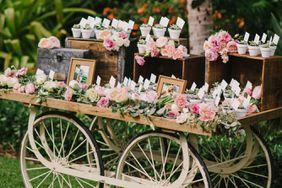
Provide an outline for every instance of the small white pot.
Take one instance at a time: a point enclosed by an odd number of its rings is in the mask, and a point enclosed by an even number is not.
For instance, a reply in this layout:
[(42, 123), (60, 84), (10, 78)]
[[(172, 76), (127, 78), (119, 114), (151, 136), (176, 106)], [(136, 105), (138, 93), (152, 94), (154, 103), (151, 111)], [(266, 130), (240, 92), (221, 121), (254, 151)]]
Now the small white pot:
[(150, 35), (151, 28), (152, 27), (140, 27), (141, 32), (141, 36), (144, 37), (146, 37), (149, 33)]
[(103, 30), (99, 30), (95, 29), (95, 31), (96, 39), (100, 40), (101, 39), (100, 34)]
[(238, 54), (242, 54), (240, 55), (245, 54), (246, 54), (248, 47), (248, 45), (244, 44), (238, 44), (237, 42), (237, 46)]
[(262, 57), (266, 58), (269, 57), (270, 57), (271, 53), (271, 48), (264, 48), (262, 47), (260, 48)]
[(274, 56), (275, 54), (275, 53), (277, 46), (270, 46), (271, 51), (270, 56)]
[(141, 54), (145, 54), (146, 48), (145, 49), (146, 45), (144, 44), (137, 44), (138, 50), (140, 55)]
[(72, 28), (71, 31), (72, 29), (72, 34), (74, 38), (80, 38), (81, 36), (81, 29)]
[(154, 36), (158, 38), (163, 37), (165, 36), (166, 28), (161, 28), (163, 29), (153, 27), (153, 32)]
[(237, 109), (235, 112), (237, 120), (238, 119), (240, 119), (246, 117), (247, 111), (247, 109)]
[(91, 38), (95, 38), (95, 33), (94, 28), (91, 33), (91, 37), (90, 35)]
[(248, 46), (249, 55), (252, 56), (257, 56), (258, 55), (258, 51), (260, 50), (258, 46)]
[(181, 30), (174, 30), (169, 28), (169, 30), (168, 28), (169, 34), (171, 39), (175, 39), (175, 40), (179, 39), (181, 32)]
[(82, 38), (85, 39), (89, 39), (91, 36), (92, 30), (82, 30)]

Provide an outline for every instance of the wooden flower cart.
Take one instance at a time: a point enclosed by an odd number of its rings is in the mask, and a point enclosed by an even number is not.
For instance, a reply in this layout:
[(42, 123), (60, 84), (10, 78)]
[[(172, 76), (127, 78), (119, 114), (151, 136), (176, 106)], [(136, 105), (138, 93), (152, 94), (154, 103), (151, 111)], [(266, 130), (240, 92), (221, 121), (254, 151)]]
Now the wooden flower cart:
[[(226, 151), (221, 138), (216, 146), (205, 145), (205, 141), (213, 137), (218, 137), (210, 132), (203, 131), (201, 127), (193, 125), (181, 125), (172, 120), (158, 117), (148, 117), (142, 116), (135, 118), (117, 113), (113, 113), (110, 109), (94, 107), (90, 105), (48, 98), (45, 102), (38, 104), (36, 96), (31, 95), (0, 91), (0, 98), (19, 102), (31, 105), (28, 130), (22, 142), (20, 159), (22, 176), (26, 187), (74, 187), (108, 187), (112, 186), (136, 188), (161, 187), (169, 187), (173, 188), (190, 187), (270, 187), (273, 176), (272, 171), (272, 165), (269, 151), (259, 135), (251, 126), (263, 120), (273, 119), (282, 116), (282, 108), (277, 108), (255, 114), (240, 120), (245, 130), (246, 136), (240, 141), (230, 138), (228, 143), (233, 144)], [(147, 125), (155, 126), (156, 130), (138, 135), (131, 140), (126, 147), (122, 148), (110, 123), (115, 120), (136, 123), (140, 126)], [(87, 127), (71, 113), (61, 111), (77, 112), (94, 116), (91, 124)], [(36, 106), (45, 107), (58, 111), (49, 111), (37, 116)], [(114, 155), (119, 158), (116, 169), (112, 170)], [(99, 132), (102, 137), (103, 141), (93, 137), (94, 132)], [(110, 160), (105, 163), (102, 159), (112, 156)], [(218, 183), (212, 186), (211, 181), (218, 179)]]

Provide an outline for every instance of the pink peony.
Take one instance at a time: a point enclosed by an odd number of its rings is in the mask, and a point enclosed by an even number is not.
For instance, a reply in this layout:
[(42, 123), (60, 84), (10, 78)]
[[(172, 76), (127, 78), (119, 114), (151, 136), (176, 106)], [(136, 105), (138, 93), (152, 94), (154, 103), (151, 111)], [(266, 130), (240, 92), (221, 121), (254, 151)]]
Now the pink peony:
[(176, 49), (172, 57), (174, 60), (178, 59), (182, 59), (184, 55), (182, 50), (178, 49)]
[(174, 45), (169, 44), (165, 46), (165, 49), (167, 53), (167, 57), (172, 58), (176, 50)]
[(103, 97), (97, 102), (97, 106), (100, 107), (101, 107), (105, 108), (109, 106), (109, 99), (107, 97)]
[(128, 34), (126, 32), (122, 31), (123, 32), (119, 32), (118, 35), (119, 38), (126, 39), (128, 38)]
[(27, 74), (28, 68), (24, 67), (22, 68), (16, 72), (16, 77), (26, 76), (25, 75)]
[(145, 62), (145, 61), (144, 57), (137, 55), (136, 54), (135, 59), (136, 63), (140, 65), (141, 66), (143, 66)]
[(217, 60), (218, 57), (218, 53), (211, 49), (209, 49), (205, 51), (205, 57), (206, 57), (208, 61), (213, 61)]
[(231, 39), (232, 41), (232, 39), (231, 35), (227, 32), (226, 31), (222, 31), (218, 33), (218, 37), (221, 42), (228, 43)]
[(199, 104), (195, 103), (192, 103), (189, 108), (191, 112), (196, 113), (194, 114), (199, 114), (199, 107), (200, 109)]
[(243, 91), (243, 93), (245, 93), (251, 96), (252, 94), (252, 88), (245, 88)]
[(30, 83), (26, 85), (25, 88), (25, 93), (29, 94), (33, 94), (34, 93), (36, 89), (34, 85), (35, 84)]
[(214, 105), (210, 105), (203, 103), (199, 105), (199, 112), (200, 118), (199, 118), (200, 120), (205, 122), (214, 120), (216, 113), (216, 109), (212, 106)]
[(160, 52), (161, 55), (164, 56), (168, 57), (168, 52), (166, 48), (162, 48)]
[(8, 77), (15, 77), (17, 73), (17, 71), (15, 70), (13, 70), (9, 68), (7, 68), (4, 73), (5, 76)]
[(208, 40), (208, 41), (210, 45), (211, 49), (213, 49), (213, 51), (219, 51), (220, 47), (220, 42), (216, 36), (214, 35), (213, 35), (209, 37)]
[(73, 89), (69, 87), (68, 86), (64, 96), (64, 99), (68, 101), (71, 101), (73, 96)]
[(258, 100), (261, 98), (262, 94), (262, 86), (260, 85), (258, 86), (256, 86), (253, 91), (252, 96), (254, 98)]
[(251, 114), (259, 112), (259, 110), (257, 106), (256, 105), (252, 105), (248, 107), (247, 111), (247, 115), (251, 115)]
[(46, 38), (42, 38), (41, 40), (40, 38), (40, 41), (38, 45), (39, 48), (49, 48), (47, 49), (52, 48), (52, 44), (50, 40)]
[(151, 50), (151, 57), (157, 57), (159, 55), (159, 51), (158, 48), (155, 48)]
[(179, 114), (178, 112), (170, 111), (165, 115), (169, 118), (172, 119), (176, 119)]
[(116, 46), (116, 44), (112, 38), (108, 38), (106, 39), (105, 39), (103, 43), (104, 47), (108, 50), (114, 50)]
[(144, 92), (146, 93), (141, 93), (140, 96), (140, 100), (145, 101), (143, 102), (154, 103), (156, 100), (157, 102), (157, 99), (158, 97), (156, 92), (151, 90), (149, 91)]
[(188, 51), (186, 47), (182, 45), (179, 45), (177, 49), (183, 52), (183, 56), (186, 56), (188, 53)]
[(167, 44), (168, 40), (168, 38), (166, 37), (161, 37), (156, 40), (156, 45), (158, 48), (162, 48), (163, 47)]
[(235, 41), (231, 41), (229, 42), (228, 42), (226, 47), (228, 51), (228, 52), (233, 53), (237, 52), (237, 45)]
[(79, 83), (79, 87), (83, 90), (84, 90), (88, 89), (88, 85), (84, 83)]
[(97, 85), (96, 87), (95, 85), (95, 90), (99, 96), (105, 96), (105, 93), (103, 87)]
[(100, 33), (99, 38), (103, 40), (104, 40), (111, 37), (111, 32), (108, 30), (102, 30)]
[(180, 108), (185, 108), (188, 104), (187, 97), (185, 95), (181, 94), (182, 95), (178, 95), (175, 99), (175, 104)]
[(152, 50), (157, 48), (155, 41), (152, 40), (146, 43), (146, 50), (151, 51), (152, 51)]
[(62, 81), (61, 81), (59, 82), (58, 83), (58, 87), (63, 88), (67, 85)]
[(51, 44), (51, 48), (60, 48), (61, 46), (59, 39), (56, 37), (52, 36), (47, 39), (49, 40)]

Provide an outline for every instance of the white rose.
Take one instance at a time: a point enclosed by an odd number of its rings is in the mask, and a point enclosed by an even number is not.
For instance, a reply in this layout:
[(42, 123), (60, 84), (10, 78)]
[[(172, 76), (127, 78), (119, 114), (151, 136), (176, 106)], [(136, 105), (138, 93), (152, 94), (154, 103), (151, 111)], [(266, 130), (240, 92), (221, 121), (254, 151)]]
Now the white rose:
[(73, 89), (78, 89), (79, 88), (79, 84), (78, 81), (74, 80), (73, 80), (69, 82), (69, 86)]
[(171, 107), (171, 111), (176, 112), (178, 112), (180, 110), (176, 104), (172, 104)]
[(54, 92), (52, 91), (56, 88), (58, 88), (58, 83), (53, 81), (48, 81), (44, 83), (43, 88), (44, 89), (48, 91), (49, 92)]
[(43, 73), (44, 74), (37, 74), (36, 77), (36, 84), (40, 85), (44, 84), (44, 83), (47, 79), (47, 75)]
[(4, 75), (0, 75), (0, 86), (5, 86), (7, 82), (7, 77)]
[(124, 43), (123, 41), (125, 47), (129, 47), (130, 43), (129, 39), (124, 39)]
[(9, 88), (13, 88), (15, 85), (19, 83), (17, 78), (13, 78), (9, 77), (7, 80), (7, 83), (6, 83)]
[(124, 45), (124, 43), (123, 39), (119, 38), (116, 38), (115, 41), (117, 46), (120, 47)]
[(176, 122), (180, 124), (182, 124), (186, 122), (188, 118), (188, 117), (187, 113), (182, 113), (176, 118)]
[(92, 102), (98, 102), (100, 98), (99, 95), (94, 88), (90, 88), (92, 89), (88, 89), (86, 92), (85, 96)]

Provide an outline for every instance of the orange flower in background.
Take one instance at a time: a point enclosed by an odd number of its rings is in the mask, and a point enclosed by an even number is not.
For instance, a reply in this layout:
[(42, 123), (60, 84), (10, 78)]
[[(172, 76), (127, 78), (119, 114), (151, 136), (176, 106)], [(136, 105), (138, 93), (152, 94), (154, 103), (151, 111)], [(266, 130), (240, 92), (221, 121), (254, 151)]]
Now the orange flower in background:
[(155, 13), (160, 13), (161, 11), (159, 7), (154, 7), (152, 11)]
[(168, 8), (168, 13), (171, 13), (169, 14), (173, 13), (173, 8), (171, 7)]
[(236, 22), (237, 22), (239, 28), (243, 28), (245, 25), (245, 19), (243, 18), (237, 18)]
[(143, 19), (143, 23), (148, 23), (148, 17), (144, 18)]
[(142, 7), (137, 10), (137, 13), (140, 14), (141, 14), (147, 9), (148, 5), (146, 2)]
[(137, 35), (137, 31), (136, 33), (135, 31), (131, 33), (132, 38), (133, 37), (136, 37)]
[(215, 10), (214, 14), (213, 15), (214, 18), (217, 19), (221, 19), (222, 17), (221, 11), (220, 13), (218, 10)]
[(110, 7), (105, 7), (103, 11), (103, 14), (106, 15), (110, 13), (111, 9)]
[(113, 15), (112, 13), (108, 15), (108, 19), (111, 20), (113, 20), (115, 18), (114, 13)]
[(176, 16), (172, 16), (169, 22), (170, 26), (171, 25), (175, 23), (176, 23), (177, 17)]
[(133, 29), (134, 30), (138, 30), (139, 29), (139, 25), (135, 23)]

